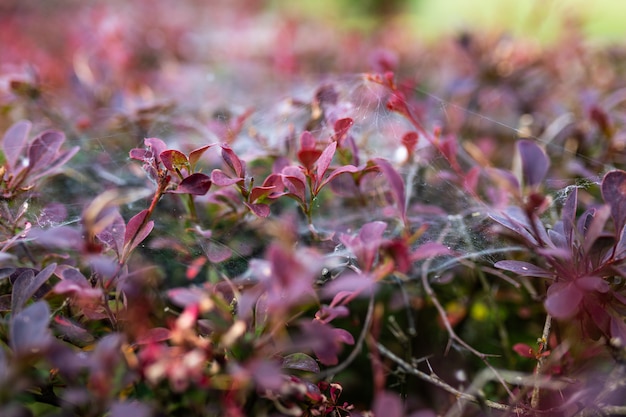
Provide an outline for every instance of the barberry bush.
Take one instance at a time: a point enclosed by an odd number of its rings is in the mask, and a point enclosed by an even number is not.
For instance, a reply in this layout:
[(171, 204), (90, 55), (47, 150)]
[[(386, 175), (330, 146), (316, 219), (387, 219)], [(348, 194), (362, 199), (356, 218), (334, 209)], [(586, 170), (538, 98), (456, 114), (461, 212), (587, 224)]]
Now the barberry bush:
[[(0, 416), (423, 416), (563, 416), (626, 415), (626, 190), (623, 46), (590, 46), (571, 21), (557, 43), (545, 45), (496, 33), (460, 33), (425, 45), (407, 29), (382, 20), (362, 32), (343, 21), (333, 25), (291, 11), (288, 16), (252, 1), (216, 2), (141, 2), (82, 3), (9, 1), (0, 6)], [(395, 9), (381, 6), (377, 13), (391, 14)]]

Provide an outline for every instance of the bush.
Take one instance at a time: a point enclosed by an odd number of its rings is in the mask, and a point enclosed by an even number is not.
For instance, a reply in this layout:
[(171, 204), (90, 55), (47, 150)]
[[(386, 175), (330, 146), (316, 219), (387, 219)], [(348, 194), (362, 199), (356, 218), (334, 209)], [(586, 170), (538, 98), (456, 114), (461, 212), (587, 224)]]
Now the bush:
[(0, 20), (0, 42), (7, 46), (0, 71), (0, 163), (0, 409), (2, 416), (203, 416), (286, 415), (299, 416), (624, 415), (626, 323), (626, 180), (624, 144), (622, 48), (591, 48), (570, 28), (557, 45), (542, 46), (497, 35), (468, 33), (430, 45), (398, 46), (407, 35), (402, 28), (380, 24), (375, 35), (385, 35), (386, 45), (298, 17), (278, 22), (248, 1), (237, 10), (218, 4), (211, 12), (220, 17), (211, 28), (197, 29), (208, 11), (193, 2), (170, 9), (166, 1), (44, 8), (32, 2), (9, 2)]

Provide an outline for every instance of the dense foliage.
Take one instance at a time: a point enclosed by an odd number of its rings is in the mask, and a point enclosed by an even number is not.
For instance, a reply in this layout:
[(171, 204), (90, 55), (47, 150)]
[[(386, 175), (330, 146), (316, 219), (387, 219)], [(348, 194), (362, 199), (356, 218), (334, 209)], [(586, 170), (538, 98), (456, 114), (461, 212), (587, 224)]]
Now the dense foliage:
[(284, 16), (250, 1), (175, 4), (147, 1), (101, 3), (9, 1), (0, 6), (0, 326), (0, 416), (347, 416), (549, 416), (626, 415), (626, 152), (624, 48), (588, 46), (571, 22), (553, 47), (496, 34), (464, 34), (423, 45), (400, 25), (377, 23), (367, 34), (297, 15)]

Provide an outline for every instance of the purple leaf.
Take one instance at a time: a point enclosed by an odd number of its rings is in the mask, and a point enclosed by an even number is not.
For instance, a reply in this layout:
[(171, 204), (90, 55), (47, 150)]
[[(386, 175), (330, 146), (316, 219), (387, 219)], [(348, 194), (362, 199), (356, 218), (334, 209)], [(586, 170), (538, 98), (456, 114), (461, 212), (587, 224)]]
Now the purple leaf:
[(615, 170), (607, 173), (603, 178), (601, 188), (604, 201), (610, 205), (611, 209), (611, 213), (614, 223), (616, 236), (617, 235), (621, 234), (623, 228), (626, 223), (626, 172), (621, 170)]
[(494, 267), (508, 271), (512, 272), (520, 276), (527, 276), (554, 279), (554, 274), (542, 268), (527, 262), (511, 260), (504, 260), (495, 263)]
[(62, 144), (65, 140), (65, 137), (63, 133), (56, 131), (45, 131), (37, 137), (35, 139), (30, 145), (28, 151), (29, 166), (31, 170), (38, 171), (47, 168), (54, 159), (58, 152)]
[(143, 403), (136, 401), (132, 401), (128, 402), (117, 402), (112, 405), (110, 412), (108, 415), (110, 417), (126, 417), (130, 416), (137, 417), (151, 417), (153, 414), (149, 406)]
[(130, 252), (149, 235), (154, 225), (153, 221), (145, 222), (150, 212), (146, 209), (140, 212), (129, 220), (126, 227), (124, 238), (124, 244), (126, 252)]
[(397, 417), (404, 417), (404, 407), (399, 395), (385, 390), (377, 394), (372, 405), (372, 409), (374, 416)]
[(122, 252), (124, 244), (124, 238), (126, 227), (124, 220), (118, 210), (116, 210), (111, 221), (101, 232), (96, 235), (100, 240), (114, 250), (117, 255), (120, 256)]
[(7, 162), (10, 168), (15, 169), (19, 157), (26, 143), (32, 124), (28, 121), (22, 120), (12, 125), (5, 133), (2, 139), (2, 151), (3, 151)]
[(310, 372), (315, 373), (319, 373), (320, 371), (319, 365), (315, 359), (308, 355), (303, 353), (295, 353), (288, 355), (283, 358), (282, 368), (286, 369), (302, 371)]
[(320, 184), (332, 160), (336, 150), (337, 144), (336, 142), (331, 142), (324, 150), (317, 161), (316, 179), (315, 179), (317, 184)]
[(575, 225), (576, 214), (577, 204), (577, 199), (578, 189), (574, 188), (570, 195), (568, 197), (563, 207), (562, 212), (563, 229), (564, 235), (566, 239), (567, 244), (571, 246), (573, 241), (573, 233)]
[(177, 194), (205, 195), (209, 190), (212, 184), (211, 178), (205, 174), (201, 173), (194, 173), (183, 179), (178, 185), (176, 189), (169, 192)]
[(163, 164), (165, 168), (173, 172), (181, 171), (184, 169), (189, 169), (189, 161), (186, 155), (181, 152), (177, 150), (167, 150), (160, 153), (160, 157)]
[(395, 201), (403, 221), (406, 225), (405, 186), (402, 178), (388, 161), (382, 158), (374, 158), (373, 161), (379, 168), (388, 181)]
[(98, 300), (102, 295), (102, 290), (99, 288), (93, 288), (86, 278), (78, 269), (65, 265), (61, 265), (56, 269), (56, 274), (60, 276), (62, 280), (56, 284), (53, 291), (58, 294), (70, 294), (81, 299), (85, 299)]
[(574, 282), (558, 282), (551, 285), (548, 289), (547, 294), (547, 298), (545, 302), (545, 307), (549, 314), (558, 319), (564, 319), (569, 318), (576, 314), (583, 297), (582, 291), (576, 286)]
[(580, 289), (591, 292), (592, 291), (596, 291), (602, 293), (606, 293), (610, 290), (610, 286), (603, 278), (597, 277), (592, 276), (590, 277), (582, 277), (576, 280), (576, 284)]
[(12, 293), (12, 310), (14, 314), (21, 311), (24, 305), (50, 277), (53, 273), (56, 267), (56, 264), (52, 263), (35, 275), (30, 268), (19, 275), (13, 284)]
[(522, 172), (524, 184), (526, 186), (534, 187), (540, 184), (548, 172), (550, 162), (544, 150), (538, 146), (535, 142), (528, 140), (520, 140), (518, 143), (518, 150), (520, 154), (522, 166)]
[(583, 249), (585, 253), (589, 253), (589, 252), (596, 240), (600, 237), (604, 230), (605, 225), (610, 215), (610, 206), (604, 205), (600, 207), (591, 211), (591, 221), (587, 226), (585, 232)]
[(33, 171), (38, 173), (30, 176), (31, 181), (36, 180), (45, 176), (48, 176), (56, 172), (56, 170), (62, 166), (78, 152), (80, 148), (76, 146), (67, 151), (66, 151), (61, 154), (56, 156), (53, 162), (52, 162), (46, 166), (42, 166), (41, 169), (34, 169)]
[(245, 169), (243, 163), (229, 146), (225, 144), (222, 144), (222, 156), (227, 165), (231, 168), (237, 177), (241, 178), (245, 177)]
[(225, 186), (229, 186), (244, 181), (244, 178), (233, 178), (229, 176), (225, 173), (219, 169), (214, 169), (211, 174), (211, 181), (216, 185), (221, 187)]
[(50, 311), (48, 305), (45, 301), (39, 301), (32, 304), (12, 317), (10, 325), (10, 338), (9, 343), (14, 353), (19, 356), (26, 356), (39, 353), (47, 349), (52, 340), (51, 334), (48, 327), (50, 316)]

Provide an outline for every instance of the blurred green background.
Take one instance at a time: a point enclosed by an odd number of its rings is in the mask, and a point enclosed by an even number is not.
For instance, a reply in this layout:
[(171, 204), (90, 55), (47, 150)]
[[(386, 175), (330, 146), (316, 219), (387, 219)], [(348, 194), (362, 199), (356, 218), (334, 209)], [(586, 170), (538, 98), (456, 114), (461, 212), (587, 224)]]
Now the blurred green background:
[(534, 38), (542, 42), (550, 42), (558, 39), (559, 31), (563, 29), (563, 22), (580, 27), (583, 34), (591, 40), (601, 42), (620, 42), (626, 35), (626, 1), (622, 0), (433, 0), (303, 0), (288, 3), (283, 0), (275, 0), (270, 3), (279, 9), (290, 8), (293, 12), (341, 22), (350, 27), (359, 27), (365, 30), (378, 25), (383, 20), (387, 23), (392, 19), (403, 25), (409, 25), (417, 35), (425, 39), (434, 40), (440, 36), (461, 30), (484, 29), (495, 31), (505, 31), (513, 35)]

